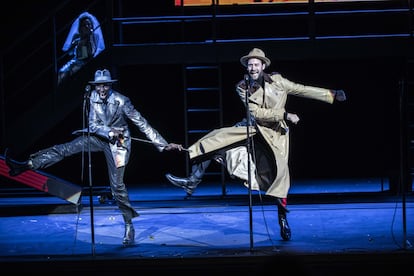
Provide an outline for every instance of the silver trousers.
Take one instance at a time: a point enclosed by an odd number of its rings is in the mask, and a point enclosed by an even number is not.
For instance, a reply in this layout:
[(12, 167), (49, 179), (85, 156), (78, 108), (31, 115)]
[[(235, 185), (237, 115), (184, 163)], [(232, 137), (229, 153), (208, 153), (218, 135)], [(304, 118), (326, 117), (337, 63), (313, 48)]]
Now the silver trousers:
[(52, 147), (47, 148), (30, 155), (30, 159), (33, 165), (33, 169), (35, 170), (49, 167), (57, 163), (67, 157), (81, 152), (88, 151), (90, 145), (91, 152), (96, 152), (103, 151), (106, 160), (111, 191), (115, 201), (123, 216), (124, 222), (130, 222), (132, 218), (139, 216), (139, 215), (130, 203), (128, 192), (125, 184), (123, 180), (124, 176), (125, 166), (117, 168), (113, 159), (108, 141), (106, 141), (95, 136), (91, 136), (83, 135), (85, 136), (80, 136), (69, 142), (52, 146)]

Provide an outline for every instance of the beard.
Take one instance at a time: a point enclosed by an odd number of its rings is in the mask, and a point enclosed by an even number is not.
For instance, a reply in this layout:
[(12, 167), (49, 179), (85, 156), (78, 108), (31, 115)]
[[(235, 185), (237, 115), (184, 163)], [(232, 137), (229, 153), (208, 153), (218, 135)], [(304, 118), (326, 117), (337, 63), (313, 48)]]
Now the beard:
[(249, 74), (252, 79), (256, 81), (257, 81), (261, 78), (263, 78), (263, 71), (259, 71), (253, 70), (248, 72), (250, 73)]

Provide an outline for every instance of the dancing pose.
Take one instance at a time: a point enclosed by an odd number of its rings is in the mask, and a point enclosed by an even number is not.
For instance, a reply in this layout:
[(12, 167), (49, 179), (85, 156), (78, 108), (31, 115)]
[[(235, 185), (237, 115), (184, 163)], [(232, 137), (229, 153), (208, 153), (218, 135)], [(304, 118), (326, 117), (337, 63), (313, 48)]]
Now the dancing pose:
[[(131, 138), (128, 123), (128, 119), (154, 144), (159, 151), (184, 150), (180, 144), (168, 143), (148, 122), (134, 107), (129, 98), (112, 89), (112, 84), (118, 80), (112, 80), (109, 70), (96, 70), (94, 81), (88, 82), (95, 86), (87, 100), (89, 101), (88, 128), (77, 131), (74, 134), (81, 134), (71, 141), (44, 149), (30, 155), (28, 161), (20, 162), (10, 158), (7, 148), (5, 154), (6, 163), (10, 169), (9, 176), (16, 176), (28, 170), (35, 170), (49, 167), (69, 156), (82, 152), (90, 148), (92, 152), (102, 151), (106, 160), (111, 191), (125, 222), (125, 233), (123, 239), (123, 245), (129, 245), (134, 243), (135, 235), (132, 219), (139, 215), (130, 203), (128, 192), (124, 180), (124, 172), (130, 156), (131, 148)], [(88, 133), (91, 135), (83, 135)]]
[[(289, 130), (287, 120), (295, 123), (299, 120), (298, 115), (285, 112), (285, 107), (288, 96), (293, 95), (318, 100), (332, 104), (335, 100), (340, 101), (346, 101), (345, 91), (341, 90), (335, 90), (303, 85), (290, 81), (278, 73), (264, 73), (265, 69), (272, 63), (261, 49), (255, 48), (246, 55), (240, 58), (240, 62), (247, 70), (247, 75), (236, 86), (236, 91), (248, 110), (250, 119), (231, 127), (227, 127), (214, 130), (203, 137), (189, 147), (192, 170), (188, 177), (178, 177), (167, 173), (166, 178), (174, 185), (182, 188), (190, 195), (192, 194), (200, 182), (211, 160), (217, 161), (225, 166), (230, 176), (241, 179), (254, 190), (263, 191), (267, 195), (274, 197), (278, 208), (278, 217), (281, 237), (285, 240), (291, 240), (291, 231), (287, 219), (287, 197), (290, 186), (290, 177), (288, 164), (289, 150)], [(246, 141), (247, 133), (246, 127), (248, 127), (253, 140), (252, 148), (253, 152), (247, 153)], [(248, 163), (248, 157), (252, 161)]]

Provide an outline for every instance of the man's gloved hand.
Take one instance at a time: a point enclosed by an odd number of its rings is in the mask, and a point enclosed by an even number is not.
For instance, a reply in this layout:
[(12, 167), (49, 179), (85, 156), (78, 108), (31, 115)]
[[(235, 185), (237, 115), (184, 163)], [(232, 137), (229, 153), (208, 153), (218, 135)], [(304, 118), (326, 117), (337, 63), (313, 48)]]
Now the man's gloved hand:
[(110, 132), (108, 134), (110, 142), (110, 143), (114, 144), (121, 139), (123, 139), (123, 129), (121, 129), (111, 128)]
[(298, 115), (293, 113), (286, 113), (286, 120), (287, 120), (293, 123), (293, 124), (297, 124), (299, 121), (300, 120)]
[(180, 144), (172, 143), (168, 143), (170, 144), (167, 144), (165, 148), (163, 149), (167, 151), (176, 150), (180, 151), (184, 150), (184, 147)]
[(344, 101), (346, 100), (346, 96), (344, 90), (332, 90), (333, 94), (335, 100), (340, 101)]

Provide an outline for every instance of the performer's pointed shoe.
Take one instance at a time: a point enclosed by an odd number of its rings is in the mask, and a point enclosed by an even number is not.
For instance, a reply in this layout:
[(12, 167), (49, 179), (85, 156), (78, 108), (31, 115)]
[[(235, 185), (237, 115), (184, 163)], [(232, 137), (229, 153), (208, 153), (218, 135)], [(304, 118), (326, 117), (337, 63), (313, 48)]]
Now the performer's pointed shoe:
[(175, 176), (171, 174), (166, 174), (166, 177), (169, 182), (174, 185), (178, 187), (183, 188), (186, 192), (188, 196), (191, 196), (199, 183), (201, 182), (201, 179), (199, 179), (195, 177), (192, 175), (190, 177), (186, 178), (182, 178)]
[(6, 164), (9, 168), (9, 175), (12, 176), (17, 176), (26, 171), (32, 169), (32, 165), (31, 165), (30, 161), (23, 162), (19, 162), (14, 160), (10, 157), (10, 151), (11, 150), (7, 149), (5, 151), (5, 162)]
[(291, 239), (291, 230), (288, 223), (287, 218), (285, 213), (283, 213), (279, 212), (278, 217), (280, 229), (280, 234), (282, 238), (282, 239), (286, 241)]
[(132, 222), (130, 222), (125, 224), (125, 231), (123, 241), (123, 245), (127, 246), (129, 245), (133, 245), (135, 242), (135, 230), (133, 225)]

